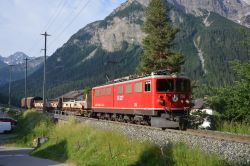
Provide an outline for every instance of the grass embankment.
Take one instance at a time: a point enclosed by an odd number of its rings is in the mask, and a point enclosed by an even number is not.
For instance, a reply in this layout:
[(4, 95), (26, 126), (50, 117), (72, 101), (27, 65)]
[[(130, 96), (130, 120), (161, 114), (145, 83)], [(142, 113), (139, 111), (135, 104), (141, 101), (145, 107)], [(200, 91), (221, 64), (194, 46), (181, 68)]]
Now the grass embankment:
[(250, 135), (250, 122), (241, 122), (229, 121), (225, 120), (225, 119), (222, 115), (217, 112), (215, 112), (215, 115), (211, 116), (210, 117), (210, 118), (212, 122), (212, 130), (220, 131), (225, 132), (233, 133), (238, 134)]
[(216, 124), (216, 130), (226, 132), (234, 133), (239, 134), (243, 134), (250, 135), (250, 124), (248, 123), (232, 122), (225, 121), (221, 121)]
[(181, 143), (174, 145), (169, 145), (161, 149), (161, 148), (150, 143), (132, 140), (123, 135), (109, 131), (105, 131), (87, 126), (83, 124), (76, 124), (72, 122), (71, 123), (59, 124), (56, 126), (53, 132), (50, 136), (50, 140), (32, 153), (33, 155), (56, 160), (64, 162), (67, 161), (75, 163), (77, 165), (149, 165), (212, 165), (210, 166), (219, 165), (227, 165), (224, 161), (220, 160), (216, 157), (211, 155), (205, 155), (195, 148), (195, 150), (191, 149), (186, 145)]
[(40, 113), (33, 110), (31, 110), (23, 113), (18, 116), (15, 117), (18, 121), (17, 125), (13, 132), (16, 136), (17, 135), (16, 139), (11, 141), (9, 145), (10, 146), (31, 147), (32, 145), (32, 143), (35, 138), (43, 136), (48, 137), (53, 129), (55, 125), (52, 119)]
[(50, 139), (46, 143), (32, 152), (32, 155), (64, 162), (69, 162), (78, 165), (147, 165), (178, 165), (176, 166), (199, 165), (213, 166), (228, 165), (225, 161), (219, 159), (213, 155), (206, 155), (197, 149), (192, 149), (182, 143), (167, 146), (163, 148), (148, 142), (140, 142), (136, 140), (132, 140), (125, 136), (114, 132), (97, 129), (85, 124), (77, 124), (73, 122), (53, 124), (52, 120), (39, 113), (32, 111), (24, 113), (20, 118), (16, 131), (18, 138), (15, 142), (19, 145), (31, 146), (33, 139), (40, 136), (46, 136)]

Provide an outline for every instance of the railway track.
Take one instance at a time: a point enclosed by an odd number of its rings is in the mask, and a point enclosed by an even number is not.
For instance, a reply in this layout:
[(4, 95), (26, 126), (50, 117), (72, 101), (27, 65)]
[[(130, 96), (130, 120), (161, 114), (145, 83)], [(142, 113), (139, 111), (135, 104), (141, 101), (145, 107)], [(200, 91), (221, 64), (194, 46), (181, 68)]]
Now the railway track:
[(239, 135), (231, 133), (220, 132), (218, 131), (204, 130), (200, 130), (188, 129), (186, 132), (191, 134), (199, 136), (203, 136), (212, 138), (224, 140), (238, 142), (243, 143), (250, 144), (250, 136), (244, 135)]
[[(205, 130), (201, 130), (187, 129), (186, 131), (182, 131), (174, 129), (166, 129), (163, 131), (168, 132), (179, 134), (191, 135), (201, 137), (205, 137), (219, 140), (223, 140), (236, 142), (250, 144), (250, 136), (245, 135), (241, 135), (230, 133), (221, 132), (217, 131)], [(123, 125), (136, 127), (139, 128), (143, 128), (151, 130), (155, 130), (162, 131), (162, 129), (154, 127), (143, 125), (134, 124), (130, 123), (121, 122), (104, 120), (99, 119), (91, 118), (77, 116), (74, 118), (78, 121), (76, 122), (83, 122), (87, 120), (103, 122), (107, 123)], [(54, 118), (64, 120), (68, 120), (70, 116), (60, 115), (56, 114), (55, 113)]]

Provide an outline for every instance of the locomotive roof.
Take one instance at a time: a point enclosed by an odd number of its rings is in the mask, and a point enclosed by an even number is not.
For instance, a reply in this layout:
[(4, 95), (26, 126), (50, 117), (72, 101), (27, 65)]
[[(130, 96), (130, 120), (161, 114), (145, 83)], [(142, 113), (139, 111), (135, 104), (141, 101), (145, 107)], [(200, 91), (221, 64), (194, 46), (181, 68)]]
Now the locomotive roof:
[(169, 74), (154, 72), (153, 72), (149, 74), (139, 75), (134, 75), (120, 78), (110, 81), (109, 81), (102, 85), (94, 87), (92, 88), (99, 88), (104, 86), (108, 86), (114, 84), (119, 84), (124, 82), (124, 83), (141, 80), (152, 78), (176, 78), (189, 79), (188, 77), (184, 76), (178, 76), (175, 74), (171, 74), (167, 73)]

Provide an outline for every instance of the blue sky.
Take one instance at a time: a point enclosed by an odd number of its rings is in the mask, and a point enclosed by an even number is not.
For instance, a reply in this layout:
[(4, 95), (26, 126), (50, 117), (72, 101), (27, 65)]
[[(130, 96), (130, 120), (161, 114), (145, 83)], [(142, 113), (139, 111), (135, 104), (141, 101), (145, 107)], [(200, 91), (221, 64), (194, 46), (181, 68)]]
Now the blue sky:
[(30, 56), (42, 56), (44, 53), (40, 51), (44, 46), (44, 37), (40, 35), (46, 31), (53, 36), (48, 37), (48, 53), (49, 57), (55, 50), (63, 45), (69, 38), (72, 35), (85, 26), (85, 25), (94, 21), (103, 19), (108, 15), (125, 0), (0, 0), (0, 55), (4, 56), (8, 56), (20, 50)]

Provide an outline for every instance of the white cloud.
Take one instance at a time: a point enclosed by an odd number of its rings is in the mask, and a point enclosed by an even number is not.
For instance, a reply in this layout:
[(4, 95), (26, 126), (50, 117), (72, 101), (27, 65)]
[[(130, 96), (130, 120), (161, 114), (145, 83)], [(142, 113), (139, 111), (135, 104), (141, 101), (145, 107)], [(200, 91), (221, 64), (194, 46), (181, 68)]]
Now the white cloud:
[[(36, 1), (28, 0), (1, 0), (0, 5), (0, 54), (7, 56), (17, 51), (22, 51), (31, 56), (40, 56), (44, 54), (40, 50), (44, 45), (44, 39), (40, 34), (45, 32), (45, 26), (57, 12), (58, 15), (47, 29), (52, 36), (48, 38), (48, 43), (54, 40), (56, 41), (48, 45), (48, 55), (50, 55), (58, 48), (69, 39), (69, 37), (87, 24), (91, 22), (105, 18), (110, 12), (126, 0), (90, 0), (87, 7), (85, 8), (77, 18), (74, 18), (88, 1), (89, 0), (34, 0)], [(71, 20), (75, 21), (69, 26), (67, 28), (62, 35), (58, 37), (59, 34)]]

